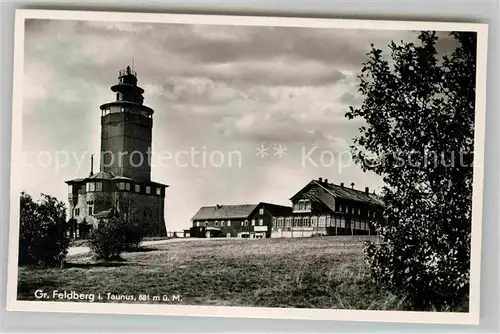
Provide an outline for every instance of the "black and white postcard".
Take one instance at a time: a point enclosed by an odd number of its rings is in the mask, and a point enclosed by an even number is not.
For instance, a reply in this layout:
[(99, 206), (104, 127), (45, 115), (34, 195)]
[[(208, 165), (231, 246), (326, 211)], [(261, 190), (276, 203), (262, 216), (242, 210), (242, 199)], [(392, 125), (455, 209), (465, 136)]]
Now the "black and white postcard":
[(16, 17), (12, 144), (11, 212), (9, 250), (8, 310), (101, 313), (470, 324), (478, 323), (482, 210), (487, 24), (261, 17), (33, 10), (19, 10)]

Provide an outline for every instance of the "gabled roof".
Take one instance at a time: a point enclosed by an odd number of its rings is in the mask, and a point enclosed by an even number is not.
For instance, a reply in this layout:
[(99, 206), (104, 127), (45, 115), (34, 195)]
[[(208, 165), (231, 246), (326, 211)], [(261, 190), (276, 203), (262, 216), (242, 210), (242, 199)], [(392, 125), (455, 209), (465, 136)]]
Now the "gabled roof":
[(197, 213), (192, 217), (192, 220), (199, 220), (222, 219), (238, 219), (247, 218), (258, 205), (259, 204), (244, 204), (242, 205), (227, 205), (209, 206), (201, 207)]
[(292, 207), (274, 204), (270, 203), (262, 202), (256, 207), (265, 206), (268, 212), (269, 212), (274, 216), (281, 216), (290, 215), (294, 212)]
[(257, 204), (229, 205), (207, 206), (200, 208), (198, 212), (193, 216), (192, 220), (234, 219), (243, 219), (248, 217), (261, 206), (265, 206), (268, 212), (275, 216), (292, 214), (293, 210), (291, 207), (273, 204), (271, 203), (261, 202)]
[[(383, 202), (380, 197), (372, 193), (368, 193), (364, 191), (351, 188), (331, 183), (322, 182), (315, 180), (313, 180), (309, 183), (291, 198), (292, 201), (296, 196), (300, 195), (304, 192), (312, 187), (320, 187), (325, 190), (327, 194), (335, 198), (339, 198), (351, 201), (354, 201), (377, 206), (383, 206)], [(309, 193), (309, 197), (320, 201), (329, 206), (328, 201), (320, 195), (318, 196), (313, 195)], [(331, 208), (329, 209), (335, 210), (335, 208)]]

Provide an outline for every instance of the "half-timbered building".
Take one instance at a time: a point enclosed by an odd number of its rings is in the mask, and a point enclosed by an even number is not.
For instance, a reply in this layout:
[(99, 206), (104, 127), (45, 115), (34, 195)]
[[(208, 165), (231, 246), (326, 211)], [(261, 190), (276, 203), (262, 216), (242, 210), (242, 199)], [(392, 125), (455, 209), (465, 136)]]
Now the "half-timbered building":
[(293, 208), (291, 214), (273, 217), (272, 237), (303, 237), (317, 235), (375, 234), (374, 223), (382, 218), (383, 201), (366, 187), (364, 191), (355, 189), (353, 183), (348, 187), (342, 183), (338, 184), (329, 183), (327, 179), (320, 178), (310, 182), (293, 196), (290, 198)]

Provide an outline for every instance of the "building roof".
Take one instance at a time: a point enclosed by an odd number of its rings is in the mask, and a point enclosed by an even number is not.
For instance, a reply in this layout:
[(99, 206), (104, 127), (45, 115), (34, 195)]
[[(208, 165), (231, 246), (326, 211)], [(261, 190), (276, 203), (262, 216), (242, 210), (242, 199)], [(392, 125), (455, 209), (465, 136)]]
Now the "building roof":
[(128, 181), (132, 181), (136, 183), (143, 184), (141, 183), (165, 187), (169, 187), (168, 185), (152, 181), (147, 182), (134, 180), (128, 177), (117, 175), (112, 172), (108, 171), (100, 171), (96, 173), (85, 178), (78, 178), (66, 181), (64, 182), (68, 184), (69, 184), (85, 182), (91, 180), (110, 180), (121, 181), (119, 180)]
[(364, 191), (351, 188), (340, 185), (335, 184), (317, 180), (313, 180), (303, 188), (291, 198), (293, 200), (297, 196), (302, 194), (306, 191), (312, 187), (320, 187), (326, 191), (324, 193), (312, 194), (307, 194), (313, 199), (318, 200), (322, 202), (335, 211), (335, 208), (331, 208), (329, 204), (332, 201), (328, 201), (324, 196), (332, 196), (335, 198), (339, 198), (351, 201), (354, 201), (377, 206), (383, 206), (383, 202), (381, 198), (375, 194)]
[(247, 218), (259, 204), (244, 204), (242, 205), (225, 205), (207, 206), (201, 207), (198, 211), (192, 218), (192, 220), (200, 220), (223, 219), (228, 219)]
[(273, 204), (271, 203), (261, 202), (257, 204), (229, 205), (225, 205), (207, 206), (200, 208), (198, 212), (193, 216), (192, 220), (202, 220), (225, 219), (243, 219), (248, 217), (261, 206), (265, 206), (268, 212), (276, 216), (281, 215), (286, 215), (290, 214), (294, 211), (291, 207)]
[(110, 218), (112, 216), (113, 210), (114, 209), (110, 208), (109, 209), (101, 211), (93, 216), (97, 219), (103, 219)]
[(87, 179), (111, 179), (116, 178), (116, 176), (113, 172), (99, 171), (99, 172), (92, 175), (86, 178)]
[(266, 207), (267, 211), (271, 213), (274, 216), (279, 216), (290, 215), (294, 212), (292, 207), (274, 204), (270, 203), (262, 202), (256, 207), (260, 207), (261, 205)]

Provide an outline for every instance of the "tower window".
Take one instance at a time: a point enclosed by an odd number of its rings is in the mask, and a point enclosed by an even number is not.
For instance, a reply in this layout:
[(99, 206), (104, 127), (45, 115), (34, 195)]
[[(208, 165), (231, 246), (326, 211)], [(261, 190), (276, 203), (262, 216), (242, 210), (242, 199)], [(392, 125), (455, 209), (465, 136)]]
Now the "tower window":
[(91, 192), (95, 191), (95, 182), (88, 182), (86, 185), (86, 190), (87, 192)]
[(130, 188), (130, 183), (125, 183), (125, 189), (128, 191), (130, 191), (131, 187)]
[(146, 194), (150, 194), (151, 192), (151, 186), (146, 186)]
[(161, 195), (161, 189), (162, 188), (158, 187), (156, 189), (156, 195)]
[(135, 187), (135, 192), (140, 192), (140, 185), (136, 184)]
[(102, 182), (96, 182), (95, 185), (95, 191), (102, 191)]

